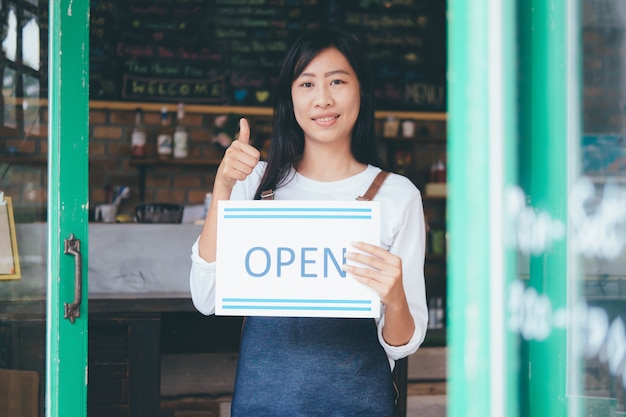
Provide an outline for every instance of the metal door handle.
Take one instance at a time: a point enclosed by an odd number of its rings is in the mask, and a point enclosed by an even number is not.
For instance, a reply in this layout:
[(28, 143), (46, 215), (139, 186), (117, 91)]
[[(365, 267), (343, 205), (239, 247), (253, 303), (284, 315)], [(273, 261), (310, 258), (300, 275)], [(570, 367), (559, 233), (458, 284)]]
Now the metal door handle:
[(80, 308), (82, 297), (82, 259), (80, 249), (80, 240), (75, 238), (73, 234), (71, 234), (70, 238), (64, 240), (65, 246), (64, 254), (74, 255), (75, 261), (75, 274), (74, 297), (74, 302), (70, 303), (64, 303), (65, 311), (64, 318), (69, 319), (72, 324), (76, 318), (80, 317)]

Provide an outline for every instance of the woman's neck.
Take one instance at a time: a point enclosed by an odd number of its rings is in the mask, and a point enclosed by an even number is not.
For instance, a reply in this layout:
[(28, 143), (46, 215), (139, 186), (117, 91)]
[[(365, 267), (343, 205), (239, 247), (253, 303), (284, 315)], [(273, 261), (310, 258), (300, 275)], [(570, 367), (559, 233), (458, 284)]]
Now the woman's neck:
[(353, 157), (351, 153), (325, 152), (313, 152), (307, 152), (306, 147), (303, 155), (297, 165), (296, 169), (299, 174), (307, 178), (318, 181), (335, 181), (345, 179), (363, 172), (367, 167), (367, 165), (359, 162)]

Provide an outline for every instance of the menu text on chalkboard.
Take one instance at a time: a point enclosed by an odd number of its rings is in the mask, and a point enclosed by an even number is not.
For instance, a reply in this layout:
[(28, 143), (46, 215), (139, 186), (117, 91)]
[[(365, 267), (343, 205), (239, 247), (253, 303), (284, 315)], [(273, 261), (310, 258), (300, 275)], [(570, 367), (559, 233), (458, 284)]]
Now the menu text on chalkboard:
[(446, 25), (444, 0), (185, 0), (91, 0), (90, 24), (90, 98), (98, 100), (161, 102), (182, 101), (188, 103), (272, 107), (273, 94), (282, 60), (294, 39), (308, 28), (332, 26), (344, 27), (359, 36), (366, 45), (374, 76), (377, 110), (445, 111)]

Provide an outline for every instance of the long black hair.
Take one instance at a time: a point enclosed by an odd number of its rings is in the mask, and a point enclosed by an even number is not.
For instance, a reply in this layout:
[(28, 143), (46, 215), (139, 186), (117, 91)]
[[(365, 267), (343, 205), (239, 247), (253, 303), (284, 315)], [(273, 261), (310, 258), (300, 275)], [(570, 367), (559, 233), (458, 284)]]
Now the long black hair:
[(346, 31), (334, 28), (320, 28), (304, 32), (293, 44), (285, 57), (280, 71), (275, 94), (272, 136), (267, 158), (267, 166), (254, 199), (260, 199), (261, 191), (277, 189), (286, 179), (291, 169), (302, 156), (304, 149), (304, 132), (296, 121), (291, 93), (292, 83), (319, 53), (328, 48), (334, 48), (344, 55), (357, 75), (361, 89), (360, 111), (352, 132), (351, 151), (356, 160), (362, 163), (383, 166), (377, 152), (375, 129), (373, 86), (369, 67), (364, 49), (356, 36)]

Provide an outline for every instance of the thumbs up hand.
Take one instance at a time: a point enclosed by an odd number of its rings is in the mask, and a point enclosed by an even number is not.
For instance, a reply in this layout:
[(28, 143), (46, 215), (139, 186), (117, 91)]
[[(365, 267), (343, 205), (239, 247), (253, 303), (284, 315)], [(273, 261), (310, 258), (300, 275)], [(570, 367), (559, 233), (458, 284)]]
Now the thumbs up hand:
[(260, 159), (260, 153), (254, 146), (250, 145), (250, 128), (246, 118), (240, 119), (240, 129), (238, 139), (232, 142), (226, 151), (217, 171), (213, 191), (214, 197), (221, 195), (225, 198), (229, 198), (233, 187), (237, 181), (243, 181), (253, 170)]

